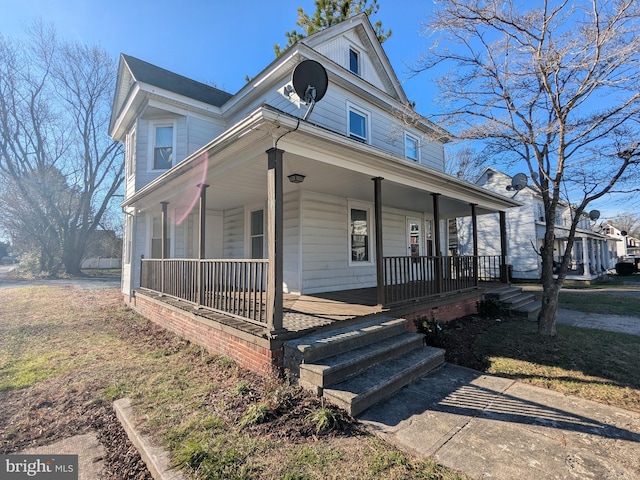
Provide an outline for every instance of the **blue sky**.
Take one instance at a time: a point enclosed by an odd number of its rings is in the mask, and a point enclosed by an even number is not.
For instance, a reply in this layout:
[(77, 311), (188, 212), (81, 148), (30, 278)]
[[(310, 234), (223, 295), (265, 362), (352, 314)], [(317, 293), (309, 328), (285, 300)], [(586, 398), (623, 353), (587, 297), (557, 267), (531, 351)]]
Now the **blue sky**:
[[(275, 58), (273, 48), (275, 43), (286, 45), (285, 31), (296, 28), (297, 8), (301, 7), (310, 15), (314, 10), (314, 0), (279, 0), (275, 2), (252, 0), (239, 1), (203, 0), (154, 0), (0, 0), (0, 34), (17, 38), (24, 34), (24, 28), (38, 18), (53, 24), (61, 37), (91, 44), (99, 44), (116, 58), (121, 53), (125, 53), (193, 79), (214, 85), (233, 94), (243, 86), (246, 76), (255, 76)], [(427, 73), (410, 78), (408, 65), (415, 63), (420, 53), (428, 48), (430, 39), (423, 35), (425, 22), (433, 5), (431, 0), (378, 0), (379, 12), (372, 18), (373, 22), (381, 20), (385, 29), (391, 29), (393, 33), (383, 46), (409, 99), (415, 101), (417, 111), (428, 117), (433, 107), (432, 100), (436, 92)], [(620, 210), (611, 207), (611, 198), (596, 203), (591, 208), (598, 208), (607, 216), (612, 216)]]
[[(286, 45), (285, 31), (296, 28), (297, 8), (301, 7), (310, 15), (314, 10), (314, 0), (279, 0), (275, 2), (252, 0), (239, 1), (113, 0), (0, 0), (0, 33), (14, 37), (23, 35), (24, 27), (38, 17), (53, 24), (62, 37), (87, 43), (98, 43), (116, 58), (121, 53), (128, 54), (196, 80), (212, 84), (233, 94), (243, 86), (246, 74), (253, 77), (274, 59), (274, 44)], [(392, 29), (393, 35), (383, 46), (410, 99), (416, 101), (418, 111), (427, 115), (432, 93), (426, 77), (410, 79), (406, 65), (415, 62), (421, 50), (427, 47), (427, 39), (420, 35), (421, 24), (431, 9), (432, 2), (423, 0), (378, 0), (380, 9), (372, 21), (381, 20), (385, 29)]]

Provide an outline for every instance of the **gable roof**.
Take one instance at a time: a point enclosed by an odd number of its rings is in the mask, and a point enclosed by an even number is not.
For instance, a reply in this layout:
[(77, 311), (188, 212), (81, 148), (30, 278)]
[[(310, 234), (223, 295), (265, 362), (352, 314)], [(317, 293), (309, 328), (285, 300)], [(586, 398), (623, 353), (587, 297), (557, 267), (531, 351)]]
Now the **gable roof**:
[(338, 23), (325, 28), (325, 29), (303, 38), (297, 42), (305, 45), (315, 50), (323, 44), (345, 33), (350, 30), (354, 30), (360, 42), (365, 46), (366, 52), (374, 68), (376, 73), (380, 78), (384, 86), (386, 93), (402, 103), (407, 103), (408, 100), (399, 80), (380, 42), (377, 37), (368, 17), (365, 13), (361, 13)]
[(128, 55), (122, 53), (122, 58), (126, 63), (135, 81), (148, 84), (175, 93), (215, 106), (220, 107), (233, 96), (232, 94), (216, 88), (188, 78)]

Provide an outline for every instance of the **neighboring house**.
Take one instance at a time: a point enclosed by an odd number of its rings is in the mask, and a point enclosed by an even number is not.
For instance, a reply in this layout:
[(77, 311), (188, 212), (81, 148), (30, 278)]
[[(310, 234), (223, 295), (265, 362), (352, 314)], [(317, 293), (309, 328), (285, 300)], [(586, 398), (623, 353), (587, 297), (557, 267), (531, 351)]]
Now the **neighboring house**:
[[(503, 212), (518, 203), (444, 173), (444, 145), (451, 135), (412, 110), (408, 100), (365, 14), (357, 16), (297, 42), (234, 95), (186, 78), (127, 55), (121, 55), (109, 134), (126, 145), (125, 218), (122, 289), (126, 301), (146, 316), (198, 342), (258, 370), (282, 364), (282, 341), (336, 319), (378, 311), (411, 303), (414, 313), (448, 302), (454, 306), (476, 306), (479, 280), (500, 280), (502, 258), (499, 251), (491, 261), (476, 268), (473, 257), (447, 257), (444, 226), (448, 218)], [(328, 73), (328, 89), (306, 120), (309, 105), (302, 104), (290, 87), (293, 70), (305, 60), (317, 61)], [(349, 303), (339, 303), (344, 312), (328, 315), (326, 299), (351, 293)]]
[[(510, 209), (506, 213), (507, 249), (507, 262), (510, 266), (512, 280), (539, 280), (542, 273), (542, 266), (540, 252), (543, 246), (546, 227), (545, 211), (542, 197), (535, 187), (527, 186), (520, 190), (510, 190), (513, 177), (488, 166), (478, 178), (476, 184), (490, 191), (506, 195), (521, 202), (522, 206)], [(605, 235), (592, 231), (589, 215), (583, 215), (576, 230), (567, 279), (571, 280), (590, 281), (605, 275), (607, 271), (615, 266), (615, 257), (612, 253), (615, 243)], [(560, 263), (567, 247), (567, 240), (572, 219), (573, 211), (567, 204), (561, 202), (558, 207), (555, 220), (554, 262)], [(471, 246), (471, 225), (467, 219), (458, 219), (458, 242), (460, 254), (469, 253)], [(496, 237), (489, 234), (481, 239), (478, 249), (478, 255), (495, 255), (500, 246)], [(478, 230), (482, 232), (499, 232), (499, 221), (496, 215), (489, 215), (478, 218)]]
[[(640, 270), (640, 239), (630, 236), (627, 231), (622, 231), (609, 223), (603, 223), (598, 230), (609, 237), (614, 245), (612, 249), (612, 258), (615, 258), (615, 262), (630, 263), (634, 264), (636, 271)], [(616, 267), (616, 271), (619, 271), (618, 267)]]
[(640, 239), (631, 236), (626, 232), (621, 231), (610, 223), (604, 223), (600, 228), (600, 232), (610, 237), (615, 240), (615, 256), (619, 259), (624, 259), (628, 257), (640, 257)]

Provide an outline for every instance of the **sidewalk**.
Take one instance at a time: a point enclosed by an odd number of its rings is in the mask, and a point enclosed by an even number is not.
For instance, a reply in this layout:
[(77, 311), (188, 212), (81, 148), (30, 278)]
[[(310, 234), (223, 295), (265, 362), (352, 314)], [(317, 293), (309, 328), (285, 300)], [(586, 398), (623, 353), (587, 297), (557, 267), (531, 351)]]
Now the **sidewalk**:
[(464, 473), (472, 479), (640, 479), (640, 414), (565, 395), (549, 390), (490, 375), (450, 364), (444, 366), (405, 388), (386, 401), (367, 410), (360, 419), (369, 429), (403, 450), (425, 458), (431, 456), (439, 463)]
[(640, 335), (640, 318), (636, 317), (615, 315), (606, 315), (582, 312), (564, 309), (558, 309), (557, 314), (557, 323), (584, 328), (589, 328), (629, 334)]

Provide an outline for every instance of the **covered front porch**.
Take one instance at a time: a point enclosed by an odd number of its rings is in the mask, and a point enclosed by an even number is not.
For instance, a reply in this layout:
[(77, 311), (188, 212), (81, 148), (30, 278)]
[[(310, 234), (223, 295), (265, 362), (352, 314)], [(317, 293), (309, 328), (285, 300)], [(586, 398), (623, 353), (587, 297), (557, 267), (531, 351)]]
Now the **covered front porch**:
[[(353, 140), (267, 108), (263, 108), (141, 189), (122, 203), (127, 216), (127, 237), (123, 275), (123, 294), (145, 314), (178, 331), (191, 335), (186, 317), (202, 323), (206, 329), (244, 332), (252, 337), (243, 339), (275, 353), (282, 338), (334, 322), (392, 311), (411, 313), (445, 304), (453, 306), (467, 298), (474, 307), (482, 282), (507, 282), (504, 210), (518, 203), (456, 179), (436, 169)], [(474, 255), (448, 256), (446, 220), (469, 215), (473, 223)], [(478, 256), (476, 217), (483, 214), (500, 212), (501, 232), (492, 232), (503, 253), (492, 256)], [(170, 325), (175, 312), (184, 312), (175, 326)], [(351, 292), (352, 300), (338, 301), (343, 292)]]
[[(268, 260), (153, 259), (142, 259), (141, 292), (180, 307), (191, 308), (202, 314), (208, 311), (236, 318), (253, 326), (250, 330), (260, 334), (277, 330), (281, 334), (309, 330), (338, 321), (361, 317), (392, 310), (405, 312), (460, 300), (460, 295), (494, 287), (503, 281), (500, 257), (398, 257), (384, 258), (382, 293), (378, 287), (360, 288), (303, 295), (284, 292), (279, 299), (267, 289), (269, 271)], [(275, 322), (273, 314), (277, 309), (282, 322)], [(275, 302), (282, 302), (280, 308), (273, 307)]]

